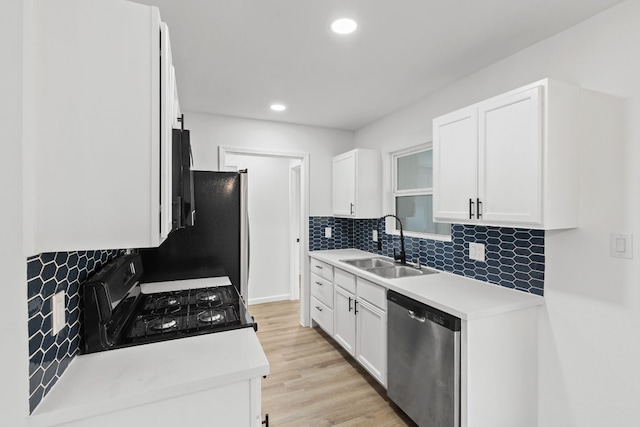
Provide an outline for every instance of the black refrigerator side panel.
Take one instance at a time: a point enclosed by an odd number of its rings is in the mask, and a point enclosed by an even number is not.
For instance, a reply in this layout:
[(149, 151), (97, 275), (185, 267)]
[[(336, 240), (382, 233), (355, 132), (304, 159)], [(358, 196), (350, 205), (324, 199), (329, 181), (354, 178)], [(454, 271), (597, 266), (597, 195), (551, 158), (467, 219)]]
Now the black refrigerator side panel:
[(145, 272), (142, 282), (151, 282), (221, 276), (227, 275), (240, 293), (240, 177), (238, 173), (226, 172), (194, 171), (194, 198), (197, 207), (194, 226), (173, 231), (159, 248), (140, 249)]

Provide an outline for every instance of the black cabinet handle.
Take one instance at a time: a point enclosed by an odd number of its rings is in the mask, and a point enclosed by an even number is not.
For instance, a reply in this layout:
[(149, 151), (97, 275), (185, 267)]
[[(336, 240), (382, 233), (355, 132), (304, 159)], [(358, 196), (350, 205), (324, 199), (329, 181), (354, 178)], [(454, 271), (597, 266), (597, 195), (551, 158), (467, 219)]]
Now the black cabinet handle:
[(322, 269), (323, 267), (319, 265), (315, 265), (316, 268), (318, 269)]
[(476, 206), (477, 211), (477, 215), (476, 215), (478, 219), (480, 219), (482, 215), (482, 211), (481, 206), (482, 203), (478, 197), (476, 200), (477, 201)]
[(357, 307), (358, 301), (354, 299), (354, 315), (357, 315), (358, 312)]
[(315, 306), (315, 307), (318, 311), (322, 311), (322, 308), (319, 306)]
[(352, 203), (350, 203), (350, 215), (353, 215), (354, 213), (354, 204)]
[(263, 424), (267, 427), (269, 427), (269, 414), (266, 414), (264, 419), (261, 424)]
[(320, 286), (321, 286), (323, 285), (324, 284), (318, 281), (315, 282), (315, 283)]
[(352, 309), (352, 299), (353, 298), (349, 297), (349, 302), (348, 311), (350, 312)]
[(472, 199), (470, 197), (469, 202), (469, 219), (473, 219), (474, 215), (473, 211), (474, 203)]

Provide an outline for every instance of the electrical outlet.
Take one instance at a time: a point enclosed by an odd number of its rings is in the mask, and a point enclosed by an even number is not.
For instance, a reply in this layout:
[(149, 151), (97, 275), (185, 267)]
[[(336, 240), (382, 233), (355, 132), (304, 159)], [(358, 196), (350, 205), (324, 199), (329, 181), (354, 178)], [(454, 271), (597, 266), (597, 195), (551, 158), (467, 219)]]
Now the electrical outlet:
[(65, 293), (66, 292), (62, 291), (55, 294), (51, 297), (51, 305), (52, 327), (52, 334), (55, 335), (63, 328), (66, 323), (66, 314), (65, 316), (66, 300)]
[(378, 240), (378, 232), (377, 230), (373, 230), (372, 233), (372, 240), (373, 242), (377, 242)]
[(325, 230), (325, 238), (331, 238), (332, 236), (332, 231), (331, 227), (326, 227)]
[(484, 262), (485, 262), (485, 245), (481, 243), (471, 243), (470, 241), (469, 246), (469, 258), (473, 260)]

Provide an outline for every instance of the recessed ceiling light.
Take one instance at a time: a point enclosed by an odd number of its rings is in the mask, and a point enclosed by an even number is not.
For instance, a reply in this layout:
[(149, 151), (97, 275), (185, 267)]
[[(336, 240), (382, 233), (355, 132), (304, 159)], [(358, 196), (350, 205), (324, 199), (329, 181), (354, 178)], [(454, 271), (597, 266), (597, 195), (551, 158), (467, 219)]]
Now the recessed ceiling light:
[(275, 104), (271, 104), (270, 109), (273, 111), (280, 112), (285, 111), (287, 107), (285, 105), (277, 103), (273, 103)]
[(343, 35), (353, 33), (357, 28), (357, 23), (353, 20), (349, 18), (343, 18), (332, 21), (331, 28), (335, 33)]

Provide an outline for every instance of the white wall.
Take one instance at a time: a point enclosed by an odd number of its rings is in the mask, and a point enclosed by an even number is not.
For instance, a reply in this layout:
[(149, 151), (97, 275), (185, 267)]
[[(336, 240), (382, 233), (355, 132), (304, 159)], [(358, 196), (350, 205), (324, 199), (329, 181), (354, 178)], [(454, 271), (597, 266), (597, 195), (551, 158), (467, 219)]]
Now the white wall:
[[(546, 233), (545, 308), (541, 311), (539, 339), (540, 346), (539, 357), (539, 425), (543, 427), (637, 426), (640, 419), (640, 251), (638, 243), (640, 239), (640, 119), (640, 1), (629, 0), (574, 27), (505, 59), (357, 132), (356, 146), (391, 151), (431, 140), (431, 120), (436, 116), (545, 77), (550, 77), (621, 98), (594, 114), (611, 124), (618, 124), (615, 132), (602, 132), (595, 122), (583, 142), (580, 153), (581, 171), (581, 228), (574, 230)], [(634, 260), (613, 259), (608, 256), (610, 232), (635, 233)]]
[(248, 303), (253, 304), (290, 299), (290, 290), (289, 215), (289, 169), (291, 159), (260, 156), (240, 155), (226, 155), (226, 165), (232, 164), (248, 171), (248, 204), (250, 231), (250, 268), (248, 288), (249, 295)]
[(23, 166), (22, 161), (23, 115), (22, 85), (23, 81), (23, 7), (29, 3), (22, 0), (3, 0), (0, 4), (0, 51), (4, 53), (0, 71), (0, 126), (3, 130), (2, 151), (0, 158), (0, 180), (2, 184), (2, 201), (0, 212), (0, 265), (3, 304), (0, 313), (0, 336), (2, 340), (2, 350), (0, 354), (0, 424), (10, 426), (19, 426), (26, 425), (28, 410), (28, 369), (26, 260), (23, 254), (22, 235), (23, 192), (22, 181)]
[(331, 175), (332, 157), (353, 148), (353, 132), (264, 121), (197, 113), (185, 112), (185, 127), (191, 130), (191, 137), (195, 168), (203, 170), (218, 170), (218, 146), (237, 147), (293, 153), (310, 153), (310, 199), (309, 215), (314, 216), (331, 215)]

